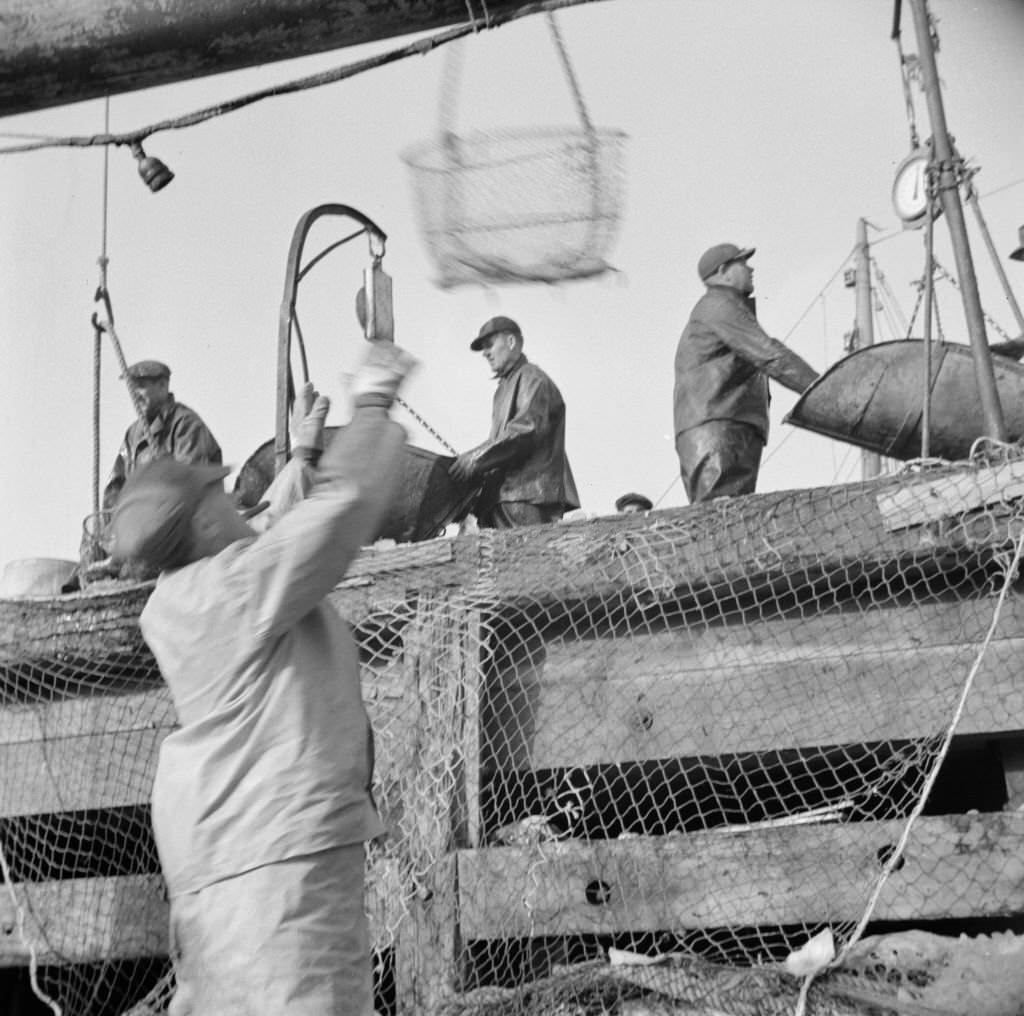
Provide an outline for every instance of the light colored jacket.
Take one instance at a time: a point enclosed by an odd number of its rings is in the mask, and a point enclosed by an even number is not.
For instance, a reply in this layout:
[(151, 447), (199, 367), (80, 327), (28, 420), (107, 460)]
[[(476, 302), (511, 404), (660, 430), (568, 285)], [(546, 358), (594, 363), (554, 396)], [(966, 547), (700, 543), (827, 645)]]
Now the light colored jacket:
[(266, 864), (376, 837), (383, 831), (370, 793), (374, 743), (361, 695), (357, 651), (349, 628), (326, 599), (363, 545), (372, 539), (398, 482), (404, 433), (381, 409), (360, 409), (323, 453), (312, 492), (263, 533), (236, 542), (218, 554), (162, 575), (140, 618), (142, 632), (171, 691), (181, 726), (162, 743), (152, 798), (154, 832), (164, 874), (172, 898)]

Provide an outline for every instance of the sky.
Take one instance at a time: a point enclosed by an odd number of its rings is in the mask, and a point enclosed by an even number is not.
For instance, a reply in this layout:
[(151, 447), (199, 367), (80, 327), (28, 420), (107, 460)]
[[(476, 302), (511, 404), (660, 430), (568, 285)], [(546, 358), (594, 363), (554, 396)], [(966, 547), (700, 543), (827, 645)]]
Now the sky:
[[(403, 395), (443, 440), (461, 452), (487, 437), (494, 381), (469, 342), (485, 318), (504, 313), (521, 323), (527, 355), (552, 375), (567, 403), (567, 447), (585, 511), (605, 515), (623, 491), (643, 491), (662, 509), (686, 505), (674, 451), (671, 405), (675, 343), (702, 288), (695, 267), (702, 250), (720, 241), (753, 247), (759, 321), (821, 371), (839, 360), (854, 317), (854, 291), (842, 285), (861, 216), (869, 221), (873, 257), (904, 316), (910, 317), (923, 267), (923, 233), (902, 229), (890, 202), (893, 173), (911, 146), (888, 0), (606, 0), (563, 11), (557, 17), (594, 125), (626, 131), (626, 175), (619, 234), (607, 257), (616, 270), (588, 281), (442, 289), (421, 234), (410, 171), (399, 154), (454, 121), (455, 130), (576, 125), (575, 108), (543, 17), (531, 17), (465, 40), (458, 86), (443, 93), (446, 47), (325, 87), (265, 101), (188, 129), (156, 133), (145, 145), (177, 174), (163, 192), (147, 191), (126, 148), (110, 149), (106, 222), (108, 281), (126, 359), (158, 358), (171, 365), (174, 395), (201, 413), (221, 444), (226, 462), (238, 466), (274, 431), (277, 328), (289, 243), (300, 215), (323, 202), (348, 203), (373, 218), (388, 236), (384, 266), (393, 279), (397, 341), (422, 361)], [(93, 314), (104, 228), (103, 151), (61, 148), (0, 157), (0, 424), (7, 439), (0, 461), (0, 563), (30, 557), (75, 558), (93, 495)], [(1024, 264), (1007, 260), (1024, 222), (1024, 1), (930, 0), (937, 22), (947, 119), (960, 151), (975, 166), (983, 211), (1010, 282), (1024, 300)], [(367, 258), (362, 241), (329, 260), (300, 290), (300, 315), (314, 381), (335, 400), (330, 423), (346, 419), (346, 381), (364, 342), (351, 309)], [(110, 97), (110, 130), (122, 132), (395, 47), (408, 39), (391, 41)], [(772, 427), (758, 489), (768, 491), (855, 481), (861, 476), (858, 450), (782, 423), (796, 396), (773, 384)], [(0, 148), (34, 135), (95, 134), (104, 130), (105, 102), (96, 100), (0, 120)], [(99, 450), (102, 483), (134, 413), (106, 338), (101, 363)], [(970, 215), (972, 241), (992, 342), (1018, 331)], [(939, 283), (940, 317), (949, 341), (968, 342), (957, 292)], [(400, 409), (412, 444), (443, 452), (436, 438)], [(953, 271), (949, 234), (940, 220), (936, 230), (936, 257)], [(913, 92), (919, 135), (930, 135), (924, 96)], [(903, 48), (916, 52), (910, 9), (904, 4)], [(885, 328), (891, 316), (880, 309), (875, 341), (903, 336)]]

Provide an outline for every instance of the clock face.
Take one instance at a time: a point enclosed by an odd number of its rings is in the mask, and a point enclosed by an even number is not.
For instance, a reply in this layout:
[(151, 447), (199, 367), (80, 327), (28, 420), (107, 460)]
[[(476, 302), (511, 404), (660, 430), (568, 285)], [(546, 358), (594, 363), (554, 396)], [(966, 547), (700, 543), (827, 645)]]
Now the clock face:
[(928, 188), (927, 173), (929, 161), (928, 153), (924, 151), (915, 151), (903, 161), (897, 170), (893, 186), (892, 199), (894, 210), (905, 225), (920, 225), (924, 218), (928, 205)]

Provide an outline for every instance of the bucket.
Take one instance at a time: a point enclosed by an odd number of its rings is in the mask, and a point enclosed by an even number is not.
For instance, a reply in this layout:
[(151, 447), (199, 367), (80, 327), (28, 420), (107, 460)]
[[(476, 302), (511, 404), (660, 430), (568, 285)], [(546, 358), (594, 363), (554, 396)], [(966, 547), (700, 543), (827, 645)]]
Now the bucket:
[[(923, 339), (906, 339), (866, 346), (835, 364), (802, 394), (784, 422), (900, 460), (921, 457), (925, 352)], [(929, 456), (954, 461), (968, 459), (973, 443), (987, 431), (977, 384), (971, 347), (962, 344), (932, 343)], [(1003, 409), (1008, 441), (1015, 442), (1024, 437), (1024, 366), (1007, 356), (992, 356), (997, 391)]]
[[(399, 543), (423, 541), (438, 536), (449, 523), (460, 521), (468, 513), (476, 497), (477, 487), (454, 480), (447, 471), (454, 459), (411, 445), (405, 445), (401, 462), (401, 476), (395, 501), (390, 506), (377, 538), (392, 539)], [(275, 448), (273, 439), (264, 443), (246, 460), (236, 478), (234, 491), (239, 508), (253, 507), (259, 502), (274, 477)], [(339, 427), (327, 427), (324, 435), (326, 444)]]
[(401, 156), (412, 172), (416, 211), (423, 238), (438, 271), (437, 284), (447, 288), (469, 283), (550, 282), (596, 276), (610, 268), (606, 258), (619, 231), (624, 183), (624, 132), (612, 129), (535, 128), (473, 131), (463, 135), (443, 134), (405, 150)]
[(52, 558), (27, 558), (7, 562), (0, 574), (0, 596), (7, 597), (33, 596), (38, 597), (52, 597), (60, 595), (62, 587), (68, 582), (78, 567), (78, 561)]

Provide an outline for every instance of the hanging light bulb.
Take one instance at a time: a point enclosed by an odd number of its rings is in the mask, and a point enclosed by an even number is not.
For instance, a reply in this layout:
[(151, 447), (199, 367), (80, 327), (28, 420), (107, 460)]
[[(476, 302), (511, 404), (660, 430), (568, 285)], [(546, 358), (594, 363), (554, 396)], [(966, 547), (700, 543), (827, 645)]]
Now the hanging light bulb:
[(138, 171), (140, 176), (152, 192), (156, 192), (160, 190), (173, 180), (174, 174), (160, 159), (146, 155), (140, 142), (131, 142), (131, 149), (132, 153), (138, 161)]

